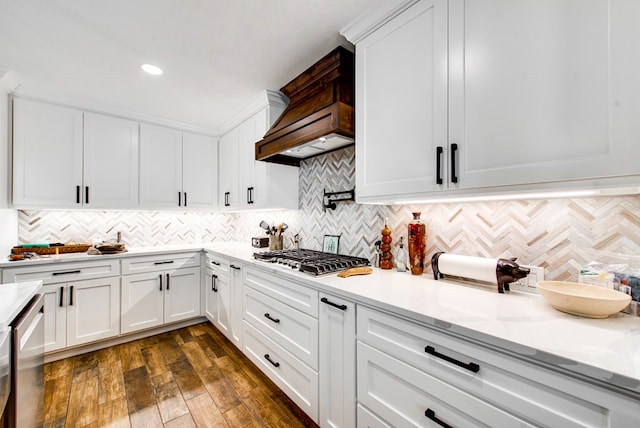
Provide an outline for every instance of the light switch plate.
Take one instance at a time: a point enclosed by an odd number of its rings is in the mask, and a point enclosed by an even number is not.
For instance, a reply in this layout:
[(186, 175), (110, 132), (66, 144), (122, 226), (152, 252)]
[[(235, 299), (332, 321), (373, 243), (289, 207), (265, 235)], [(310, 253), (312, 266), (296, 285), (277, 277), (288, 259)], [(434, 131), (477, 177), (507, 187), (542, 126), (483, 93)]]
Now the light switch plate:
[(510, 289), (514, 290), (537, 293), (536, 283), (544, 280), (544, 268), (536, 266), (521, 265), (521, 267), (529, 268), (530, 272), (528, 276), (510, 284)]

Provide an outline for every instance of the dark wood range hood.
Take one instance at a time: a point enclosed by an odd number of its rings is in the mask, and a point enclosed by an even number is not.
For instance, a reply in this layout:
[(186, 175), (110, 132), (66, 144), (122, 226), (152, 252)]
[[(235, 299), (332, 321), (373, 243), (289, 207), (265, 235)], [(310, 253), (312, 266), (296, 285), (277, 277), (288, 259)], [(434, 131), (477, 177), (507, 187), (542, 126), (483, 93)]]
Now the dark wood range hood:
[(338, 47), (279, 90), (290, 99), (289, 105), (260, 142), (255, 143), (255, 159), (259, 160), (297, 166), (300, 160), (353, 144), (355, 135), (354, 114), (354, 54), (343, 47)]

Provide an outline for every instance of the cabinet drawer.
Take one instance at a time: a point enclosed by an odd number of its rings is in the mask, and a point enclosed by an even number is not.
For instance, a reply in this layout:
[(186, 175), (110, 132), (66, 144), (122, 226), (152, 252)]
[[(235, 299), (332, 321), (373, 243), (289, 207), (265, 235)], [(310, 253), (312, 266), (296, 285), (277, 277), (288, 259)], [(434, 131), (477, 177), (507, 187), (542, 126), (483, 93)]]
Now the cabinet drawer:
[[(394, 357), (434, 376), (456, 387), (470, 392), (512, 412), (546, 426), (579, 427), (607, 427), (612, 425), (620, 411), (626, 415), (631, 408), (635, 412), (640, 412), (640, 405), (638, 401), (541, 367), (492, 350), (438, 330), (359, 305), (357, 313), (357, 323), (358, 339)], [(471, 370), (473, 363), (478, 365), (477, 373)], [(431, 347), (431, 354), (427, 353), (426, 347)]]
[[(534, 426), (469, 394), (451, 386), (445, 382), (375, 349), (359, 341), (357, 346), (358, 390), (358, 400), (393, 426), (414, 427), (436, 426), (435, 419), (456, 427), (493, 427)], [(430, 417), (425, 414), (430, 411), (434, 413)]]
[(357, 428), (393, 428), (387, 424), (359, 403), (357, 406)]
[(122, 274), (124, 275), (141, 273), (190, 267), (200, 267), (200, 253), (195, 252), (193, 253), (186, 253), (170, 254), (155, 256), (149, 256), (125, 258), (122, 262)]
[(318, 373), (302, 363), (277, 344), (244, 320), (244, 353), (309, 416), (317, 423), (318, 419)]
[(204, 257), (204, 261), (205, 267), (210, 268), (218, 275), (225, 275), (229, 276), (230, 268), (230, 264), (229, 260), (221, 257), (206, 253)]
[(42, 280), (44, 284), (67, 283), (65, 282), (108, 277), (116, 276), (120, 275), (120, 267), (119, 260), (108, 260), (105, 259), (93, 262), (73, 263), (53, 263), (53, 264), (28, 267), (9, 268), (4, 270), (3, 275), (3, 282), (8, 283)]
[(244, 287), (244, 297), (245, 319), (257, 329), (286, 349), (292, 354), (315, 370), (318, 370), (318, 320), (296, 310), (249, 287)]
[(284, 279), (273, 274), (265, 273), (259, 270), (247, 267), (245, 271), (244, 284), (253, 288), (275, 299), (309, 315), (316, 318), (318, 317), (318, 293), (317, 291), (290, 280)]

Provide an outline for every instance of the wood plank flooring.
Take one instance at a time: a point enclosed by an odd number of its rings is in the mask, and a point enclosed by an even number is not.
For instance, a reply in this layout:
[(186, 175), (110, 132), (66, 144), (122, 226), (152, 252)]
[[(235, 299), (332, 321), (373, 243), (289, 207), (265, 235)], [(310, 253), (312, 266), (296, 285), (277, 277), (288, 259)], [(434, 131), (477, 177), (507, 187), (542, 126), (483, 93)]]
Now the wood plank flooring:
[(286, 395), (214, 327), (207, 322), (189, 327), (47, 364), (44, 369), (45, 381), (44, 426), (49, 427), (254, 427), (318, 427)]

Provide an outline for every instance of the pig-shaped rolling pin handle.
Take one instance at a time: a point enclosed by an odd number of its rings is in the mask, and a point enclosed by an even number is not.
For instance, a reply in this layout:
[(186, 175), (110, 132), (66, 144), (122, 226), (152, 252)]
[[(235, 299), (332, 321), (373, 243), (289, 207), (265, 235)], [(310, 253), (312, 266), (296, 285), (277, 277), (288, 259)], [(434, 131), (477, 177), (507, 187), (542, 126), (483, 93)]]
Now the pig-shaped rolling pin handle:
[(497, 284), (499, 293), (504, 293), (504, 290), (509, 291), (509, 284), (527, 276), (530, 272), (530, 269), (521, 267), (516, 262), (516, 258), (508, 259), (492, 259), (477, 257), (448, 254), (443, 252), (437, 252), (432, 256), (431, 263), (435, 281), (447, 275), (455, 276)]

